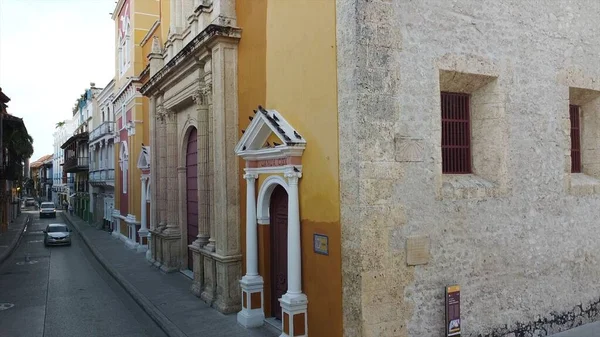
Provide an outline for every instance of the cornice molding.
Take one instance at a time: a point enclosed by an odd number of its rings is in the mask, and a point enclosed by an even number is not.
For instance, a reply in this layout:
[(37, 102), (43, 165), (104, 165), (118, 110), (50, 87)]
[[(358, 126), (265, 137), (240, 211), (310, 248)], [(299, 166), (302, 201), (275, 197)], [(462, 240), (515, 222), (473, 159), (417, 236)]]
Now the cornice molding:
[(223, 26), (212, 24), (210, 24), (199, 34), (193, 39), (178, 53), (165, 65), (145, 84), (141, 87), (140, 92), (145, 96), (149, 96), (154, 94), (154, 92), (158, 90), (160, 85), (176, 71), (179, 66), (187, 60), (187, 56), (191, 54), (195, 54), (204, 47), (210, 44), (215, 40), (219, 38), (231, 39), (236, 41), (240, 39), (241, 35), (241, 28)]

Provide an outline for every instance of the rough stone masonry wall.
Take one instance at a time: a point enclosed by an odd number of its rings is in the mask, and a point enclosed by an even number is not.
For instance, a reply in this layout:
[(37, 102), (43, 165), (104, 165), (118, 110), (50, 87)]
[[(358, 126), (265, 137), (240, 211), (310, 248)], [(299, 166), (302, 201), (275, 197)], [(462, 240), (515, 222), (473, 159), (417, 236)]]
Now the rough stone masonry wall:
[[(597, 188), (571, 189), (568, 106), (570, 86), (600, 91), (600, 2), (593, 0), (567, 1), (422, 0), (418, 1), (364, 0), (336, 0), (339, 99), (340, 162), (343, 276), (344, 336), (442, 336), (444, 329), (444, 285), (456, 283), (461, 285), (463, 335), (468, 336), (542, 336), (599, 318), (600, 284), (600, 194)], [(471, 75), (461, 89), (471, 92), (482, 113), (476, 124), (491, 132), (474, 131), (480, 144), (472, 155), (483, 169), (468, 177), (441, 176), (440, 125), (440, 85), (448, 71)], [(428, 238), (430, 256), (423, 265), (406, 266), (406, 243), (411, 237)], [(467, 88), (480, 74), (491, 78), (483, 87)], [(480, 158), (488, 153), (500, 166), (488, 165)], [(576, 183), (593, 185), (597, 182), (587, 176)]]

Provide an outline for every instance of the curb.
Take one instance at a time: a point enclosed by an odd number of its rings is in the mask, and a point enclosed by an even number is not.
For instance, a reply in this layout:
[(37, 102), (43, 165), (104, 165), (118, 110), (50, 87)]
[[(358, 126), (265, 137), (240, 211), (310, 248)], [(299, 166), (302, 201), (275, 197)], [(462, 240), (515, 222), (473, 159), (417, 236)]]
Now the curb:
[(77, 224), (75, 224), (65, 213), (60, 215), (77, 231), (79, 235), (98, 261), (107, 271), (130, 295), (134, 300), (156, 323), (169, 337), (189, 337), (181, 330), (140, 292), (115, 269), (110, 264), (97, 249), (80, 230)]
[(18, 245), (21, 240), (26, 229), (31, 220), (31, 216), (30, 215), (26, 215), (26, 216), (23, 227), (20, 232), (17, 236), (17, 239), (13, 241), (6, 251), (0, 255), (0, 265), (2, 265), (11, 255)]

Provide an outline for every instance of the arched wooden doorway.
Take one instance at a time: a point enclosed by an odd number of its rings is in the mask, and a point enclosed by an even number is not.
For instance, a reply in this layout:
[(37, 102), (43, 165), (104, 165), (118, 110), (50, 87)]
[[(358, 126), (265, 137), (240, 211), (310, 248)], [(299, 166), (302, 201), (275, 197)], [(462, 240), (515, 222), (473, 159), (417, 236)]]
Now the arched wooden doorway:
[(271, 242), (271, 312), (274, 317), (281, 320), (282, 311), (279, 300), (286, 292), (288, 287), (287, 278), (287, 257), (288, 253), (287, 249), (288, 225), (288, 196), (286, 190), (279, 184), (273, 191), (271, 196), (269, 209)]
[[(196, 240), (198, 233), (198, 200), (197, 169), (197, 131), (195, 127), (189, 133), (186, 154), (186, 175), (187, 225), (187, 244), (190, 245)], [(188, 269), (193, 270), (193, 252), (188, 248)]]

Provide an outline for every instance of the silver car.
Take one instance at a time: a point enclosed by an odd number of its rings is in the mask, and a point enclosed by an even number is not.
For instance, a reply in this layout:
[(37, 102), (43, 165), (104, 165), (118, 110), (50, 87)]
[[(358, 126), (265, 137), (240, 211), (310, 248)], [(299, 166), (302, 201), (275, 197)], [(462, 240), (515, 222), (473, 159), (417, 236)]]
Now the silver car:
[(40, 218), (45, 217), (51, 217), (56, 218), (56, 211), (55, 206), (53, 202), (42, 202), (40, 206), (39, 212), (39, 216)]
[(71, 245), (71, 234), (72, 230), (68, 228), (66, 224), (49, 224), (43, 232), (45, 233), (44, 242), (45, 246), (54, 245)]

